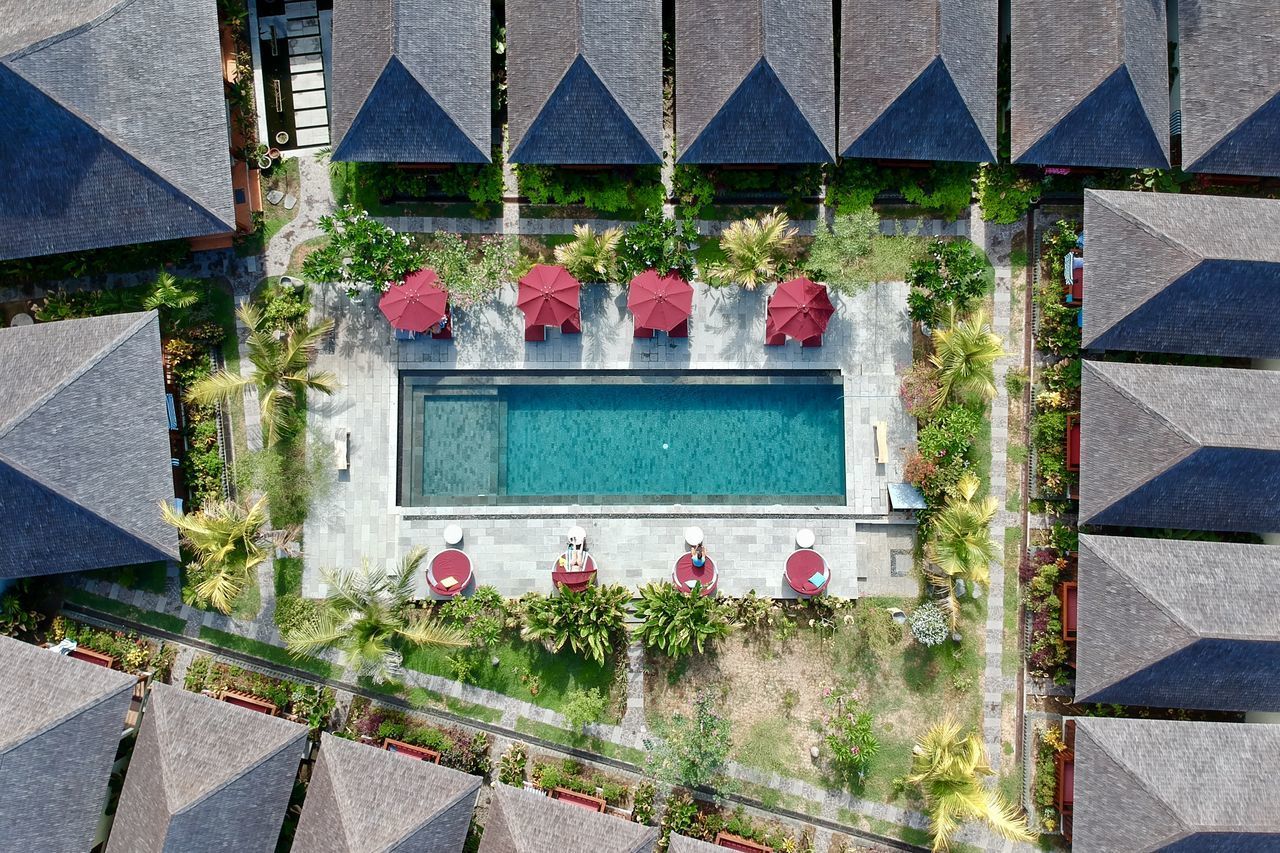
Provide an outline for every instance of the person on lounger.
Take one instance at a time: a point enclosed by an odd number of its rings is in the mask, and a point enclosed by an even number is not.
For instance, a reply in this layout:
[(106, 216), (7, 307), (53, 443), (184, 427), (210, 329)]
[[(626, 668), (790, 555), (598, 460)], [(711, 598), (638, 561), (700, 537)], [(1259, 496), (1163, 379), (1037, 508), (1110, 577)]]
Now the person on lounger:
[(704, 544), (700, 543), (692, 547), (690, 553), (692, 565), (696, 568), (704, 568), (706, 560)]

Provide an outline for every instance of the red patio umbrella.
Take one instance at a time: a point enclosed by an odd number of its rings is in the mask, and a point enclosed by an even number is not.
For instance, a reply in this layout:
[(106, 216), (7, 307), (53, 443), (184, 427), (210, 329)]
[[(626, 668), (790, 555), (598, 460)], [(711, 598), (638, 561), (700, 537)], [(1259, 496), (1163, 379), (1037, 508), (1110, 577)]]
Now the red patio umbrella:
[(826, 287), (802, 277), (785, 281), (777, 287), (768, 304), (769, 326), (775, 331), (803, 341), (823, 334), (834, 311)]
[(433, 269), (425, 268), (408, 275), (402, 283), (392, 285), (380, 299), (379, 306), (394, 328), (405, 331), (425, 332), (444, 318), (447, 310), (447, 293), (439, 285), (439, 277)]
[(526, 328), (538, 326), (560, 326), (567, 320), (578, 315), (579, 309), (580, 284), (563, 266), (537, 264), (519, 282), (517, 304), (526, 314)]
[(628, 298), (628, 307), (635, 316), (637, 327), (669, 332), (691, 317), (693, 290), (692, 286), (675, 274), (661, 275), (651, 268), (631, 280)]

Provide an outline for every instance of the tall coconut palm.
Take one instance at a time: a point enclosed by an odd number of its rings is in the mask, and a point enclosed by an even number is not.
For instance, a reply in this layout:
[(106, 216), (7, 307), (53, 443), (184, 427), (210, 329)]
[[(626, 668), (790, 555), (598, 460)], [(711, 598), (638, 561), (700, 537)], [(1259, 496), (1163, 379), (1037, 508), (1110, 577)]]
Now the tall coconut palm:
[(298, 426), (287, 417), (291, 405), (304, 399), (308, 389), (331, 395), (337, 387), (336, 378), (329, 372), (312, 370), (310, 366), (321, 341), (334, 327), (330, 319), (314, 326), (302, 323), (278, 337), (263, 325), (262, 313), (254, 306), (245, 302), (238, 310), (239, 318), (249, 330), (247, 347), (252, 369), (248, 376), (222, 370), (197, 382), (186, 394), (191, 402), (207, 405), (229, 401), (249, 385), (256, 386), (260, 400), (263, 434), (268, 446), (274, 445), (280, 438), (292, 435)]
[(594, 281), (607, 282), (617, 279), (618, 246), (623, 234), (621, 227), (612, 227), (596, 234), (588, 224), (574, 225), (574, 241), (555, 247), (554, 253), (556, 261), (562, 265), (575, 277), (582, 281)]
[(985, 402), (994, 398), (997, 392), (994, 376), (994, 364), (1004, 353), (1001, 338), (992, 331), (985, 311), (979, 311), (958, 320), (953, 307), (948, 328), (935, 330), (933, 334), (934, 351), (930, 356), (930, 361), (937, 369), (938, 388), (931, 403), (935, 411), (950, 400), (966, 401), (977, 399)]
[(396, 647), (399, 640), (418, 645), (462, 647), (468, 644), (460, 629), (427, 620), (412, 620), (410, 616), (415, 574), (419, 571), (427, 550), (418, 547), (403, 558), (397, 572), (391, 574), (371, 569), (367, 562), (360, 571), (325, 572), (325, 580), (330, 590), (315, 620), (285, 636), (286, 646), (294, 655), (310, 655), (328, 648), (338, 648), (345, 663), (360, 675), (386, 681), (400, 672), (402, 657)]
[(268, 558), (267, 537), (264, 531), (268, 520), (264, 498), (247, 508), (235, 502), (211, 502), (195, 513), (181, 514), (166, 502), (159, 505), (165, 521), (177, 529), (182, 540), (194, 555), (188, 569), (192, 576), (190, 603), (202, 606), (211, 606), (223, 613), (229, 613), (235, 600), (251, 577), (253, 570)]
[(1014, 807), (1004, 801), (999, 792), (982, 784), (982, 777), (993, 775), (981, 737), (974, 731), (965, 731), (954, 719), (947, 718), (933, 726), (914, 747), (911, 772), (905, 777), (908, 782), (920, 786), (931, 823), (934, 851), (947, 850), (953, 834), (965, 820), (984, 820), (999, 836), (1016, 841), (1030, 841), (1035, 838)]
[(963, 580), (972, 587), (977, 584), (986, 584), (989, 579), (989, 563), (997, 557), (996, 547), (990, 538), (989, 527), (998, 509), (998, 501), (991, 495), (981, 500), (974, 500), (982, 483), (971, 473), (965, 473), (957, 483), (957, 492), (931, 519), (931, 534), (925, 550), (928, 560), (936, 570), (927, 576), (934, 586), (945, 591), (953, 629), (957, 623), (959, 608), (955, 593), (955, 580)]
[(776, 209), (760, 218), (736, 221), (726, 228), (720, 239), (720, 247), (727, 257), (724, 262), (712, 264), (704, 273), (709, 282), (720, 285), (737, 284), (748, 290), (753, 290), (760, 284), (777, 280), (788, 255), (794, 247), (797, 230), (790, 223), (786, 213)]

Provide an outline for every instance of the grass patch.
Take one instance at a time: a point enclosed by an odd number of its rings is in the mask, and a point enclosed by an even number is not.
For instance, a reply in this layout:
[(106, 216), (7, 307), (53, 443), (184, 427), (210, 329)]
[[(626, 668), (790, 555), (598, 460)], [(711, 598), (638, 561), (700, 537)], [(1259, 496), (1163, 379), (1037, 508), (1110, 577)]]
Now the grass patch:
[(517, 732), (550, 741), (565, 746), (585, 750), (617, 760), (644, 767), (648, 755), (642, 751), (599, 738), (577, 733), (553, 726), (521, 717), (517, 719), (515, 728)]
[(489, 723), (496, 723), (502, 718), (502, 711), (442, 694), (425, 688), (416, 687), (407, 691), (405, 698), (416, 707), (424, 709), (442, 708), (460, 716)]
[(281, 557), (274, 560), (274, 587), (276, 598), (289, 594), (301, 594), (303, 567), (303, 559), (299, 557)]
[(922, 256), (928, 244), (927, 239), (903, 231), (894, 235), (879, 235), (872, 239), (870, 252), (855, 263), (851, 271), (851, 278), (856, 281), (886, 282), (895, 281), (905, 281), (912, 263)]
[(300, 191), (299, 163), (295, 156), (283, 160), (272, 169), (263, 177), (261, 190), (264, 204), (262, 224), (255, 232), (244, 239), (236, 247), (236, 252), (239, 257), (261, 254), (274, 236), (296, 217), (298, 210), (296, 204), (293, 210), (286, 210), (282, 204), (273, 205), (266, 201), (267, 194), (273, 190), (278, 190), (287, 195), (297, 196)]
[(732, 792), (760, 801), (767, 809), (788, 809), (792, 811), (815, 816), (819, 815), (821, 811), (821, 804), (815, 801), (786, 793), (774, 788), (736, 779), (731, 784)]
[(306, 656), (296, 657), (281, 647), (211, 628), (202, 626), (199, 631), (199, 638), (216, 646), (249, 655), (279, 665), (302, 670), (327, 679), (338, 679), (342, 674), (342, 668), (321, 659)]
[(720, 246), (719, 237), (701, 237), (695, 255), (698, 267), (702, 271), (713, 264), (722, 263), (727, 260), (727, 255)]
[(97, 611), (144, 624), (173, 633), (181, 634), (185, 627), (185, 620), (173, 615), (144, 609), (113, 599), (97, 595), (84, 590), (72, 588), (66, 591), (65, 598), (74, 603)]
[(982, 486), (979, 493), (979, 497), (984, 497), (991, 492), (990, 476), (992, 457), (992, 432), (990, 406), (986, 408), (985, 414), (981, 421), (969, 453), (969, 458), (975, 474), (980, 479)]
[(1004, 559), (1005, 573), (1003, 591), (1003, 638), (1002, 675), (1015, 676), (1021, 664), (1020, 655), (1018, 651), (1020, 646), (1019, 637), (1020, 630), (1018, 620), (1019, 593), (1018, 589), (1019, 579), (1018, 573), (1022, 554), (1022, 529), (1009, 527), (1005, 529), (1004, 535), (1005, 549)]
[[(240, 374), (240, 353), (236, 322), (234, 297), (230, 291), (219, 285), (212, 285), (204, 299), (211, 305), (214, 315), (224, 331), (221, 354), (226, 371), (235, 374)], [(237, 394), (226, 408), (230, 417), (233, 446), (233, 458), (246, 452), (245, 421), (243, 395)]]
[(298, 244), (294, 249), (286, 270), (287, 275), (298, 277), (302, 275), (302, 265), (307, 256), (325, 246), (331, 239), (329, 235), (323, 234)]
[(238, 621), (248, 621), (254, 619), (261, 610), (261, 593), (257, 581), (257, 575), (256, 570), (251, 572), (246, 583), (232, 604), (231, 616)]
[(158, 594), (164, 594), (168, 570), (165, 561), (108, 568), (84, 572), (83, 576), (95, 580), (118, 584), (126, 588)]
[[(597, 688), (605, 695), (612, 695), (615, 679), (615, 666), (613, 662), (601, 665), (569, 653), (552, 654), (539, 644), (527, 643), (514, 636), (509, 636), (490, 649), (485, 657), (497, 657), (499, 666), (492, 666), (486, 661), (478, 668), (472, 682), (476, 686), (559, 711), (563, 709), (567, 695), (572, 690)], [(427, 674), (455, 678), (451, 658), (458, 650), (420, 646), (404, 649), (404, 666)]]

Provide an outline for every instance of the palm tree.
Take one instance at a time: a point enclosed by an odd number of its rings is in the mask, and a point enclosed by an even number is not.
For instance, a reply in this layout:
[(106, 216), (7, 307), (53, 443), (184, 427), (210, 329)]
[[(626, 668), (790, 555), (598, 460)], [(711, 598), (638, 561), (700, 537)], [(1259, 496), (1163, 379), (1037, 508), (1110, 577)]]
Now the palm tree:
[(172, 311), (192, 307), (199, 299), (199, 294), (191, 289), (190, 282), (178, 279), (167, 271), (161, 271), (154, 282), (151, 291), (144, 300), (144, 306), (147, 310)]
[(586, 224), (574, 225), (574, 241), (555, 247), (554, 253), (556, 261), (565, 267), (577, 279), (587, 281), (613, 281), (617, 276), (617, 248), (623, 233), (621, 227), (613, 227), (597, 234)]
[(259, 394), (263, 432), (268, 446), (274, 445), (281, 437), (292, 434), (298, 427), (286, 417), (293, 407), (304, 401), (308, 389), (331, 395), (337, 387), (336, 377), (326, 371), (312, 371), (310, 366), (320, 342), (334, 327), (331, 319), (314, 326), (302, 322), (279, 337), (263, 326), (261, 311), (246, 302), (238, 310), (238, 317), (250, 331), (247, 343), (248, 353), (253, 368), (248, 376), (222, 370), (197, 382), (187, 393), (188, 400), (205, 405), (227, 402), (249, 385), (255, 386)]
[(921, 787), (931, 824), (934, 851), (948, 850), (950, 838), (965, 820), (982, 819), (1001, 837), (1016, 841), (1031, 841), (1035, 838), (1014, 807), (1004, 801), (999, 792), (982, 785), (982, 777), (993, 775), (981, 737), (974, 731), (966, 732), (950, 717), (933, 726), (914, 747), (911, 770), (905, 780)]
[(355, 669), (359, 675), (385, 681), (399, 673), (402, 657), (396, 647), (398, 640), (417, 645), (462, 647), (468, 644), (461, 630), (432, 621), (410, 619), (409, 610), (413, 597), (414, 577), (426, 555), (425, 548), (416, 548), (402, 559), (398, 571), (392, 574), (374, 570), (366, 563), (361, 571), (326, 572), (325, 579), (330, 591), (315, 619), (284, 637), (288, 650), (295, 655), (311, 655), (327, 648), (338, 648), (346, 665)]
[(726, 262), (712, 264), (705, 272), (709, 282), (721, 285), (737, 284), (748, 290), (754, 290), (759, 284), (777, 280), (788, 254), (793, 248), (797, 231), (790, 223), (786, 213), (776, 210), (757, 219), (747, 219), (734, 222), (724, 230), (719, 244), (726, 256)]
[(985, 311), (978, 311), (962, 319), (957, 319), (953, 307), (948, 328), (935, 330), (933, 336), (934, 351), (930, 356), (930, 361), (937, 369), (938, 388), (931, 403), (934, 410), (941, 408), (948, 400), (967, 400), (976, 398), (985, 402), (994, 398), (997, 392), (994, 376), (994, 364), (1004, 353), (1001, 338), (992, 332)]
[(965, 473), (957, 483), (957, 493), (935, 515), (931, 523), (932, 535), (926, 547), (927, 558), (941, 574), (930, 573), (929, 580), (936, 587), (946, 590), (953, 629), (958, 617), (958, 603), (955, 597), (955, 579), (963, 579), (971, 586), (989, 582), (989, 563), (996, 558), (996, 547), (990, 538), (989, 527), (998, 509), (998, 501), (991, 495), (981, 500), (974, 500), (982, 483), (971, 473)]
[(162, 502), (160, 506), (165, 521), (177, 529), (181, 538), (194, 555), (188, 568), (192, 579), (190, 603), (200, 606), (210, 605), (222, 613), (230, 613), (233, 603), (256, 568), (268, 558), (264, 530), (268, 521), (264, 498), (259, 500), (249, 508), (231, 501), (207, 503), (200, 511), (190, 514), (181, 514), (168, 503)]

